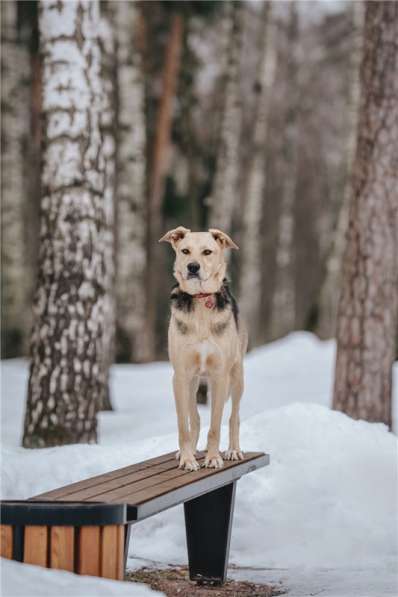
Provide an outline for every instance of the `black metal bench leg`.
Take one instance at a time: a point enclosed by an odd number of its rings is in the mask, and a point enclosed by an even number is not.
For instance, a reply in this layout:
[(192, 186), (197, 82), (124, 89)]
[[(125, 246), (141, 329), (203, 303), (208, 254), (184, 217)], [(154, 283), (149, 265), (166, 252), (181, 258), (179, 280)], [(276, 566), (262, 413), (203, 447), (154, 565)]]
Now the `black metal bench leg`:
[(189, 563), (190, 579), (196, 581), (204, 583), (221, 584), (226, 580), (234, 504), (236, 481), (232, 483), (184, 503), (185, 520)]

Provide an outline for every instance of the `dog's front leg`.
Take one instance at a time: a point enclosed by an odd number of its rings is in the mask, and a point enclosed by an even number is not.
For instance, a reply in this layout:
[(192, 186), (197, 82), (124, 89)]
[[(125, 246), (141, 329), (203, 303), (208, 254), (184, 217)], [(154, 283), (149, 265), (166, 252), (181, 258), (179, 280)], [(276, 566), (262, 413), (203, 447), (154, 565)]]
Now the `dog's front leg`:
[(229, 376), (222, 372), (221, 372), (211, 380), (211, 395), (212, 399), (211, 406), (211, 421), (208, 435), (207, 452), (204, 465), (209, 468), (221, 468), (223, 465), (223, 460), (219, 451), (220, 441), (220, 430), (224, 406), (228, 396), (229, 388)]
[(198, 463), (195, 458), (192, 448), (191, 437), (189, 429), (189, 419), (190, 381), (182, 370), (174, 373), (173, 382), (174, 393), (178, 424), (179, 448), (179, 467), (189, 471), (197, 470), (200, 468)]

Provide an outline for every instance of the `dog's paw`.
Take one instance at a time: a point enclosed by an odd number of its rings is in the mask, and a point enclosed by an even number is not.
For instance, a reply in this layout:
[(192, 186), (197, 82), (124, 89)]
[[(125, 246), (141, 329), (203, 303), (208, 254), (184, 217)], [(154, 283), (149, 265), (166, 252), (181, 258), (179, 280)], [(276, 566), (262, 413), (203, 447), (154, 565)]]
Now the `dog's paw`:
[(228, 450), (224, 452), (224, 457), (226, 460), (230, 460), (234, 461), (243, 460), (244, 458), (243, 452), (239, 450), (232, 449), (228, 449)]
[(207, 453), (204, 463), (204, 467), (207, 468), (222, 468), (224, 463), (222, 458), (220, 454), (215, 453), (211, 454)]
[(182, 454), (180, 455), (179, 464), (179, 468), (183, 469), (186, 471), (194, 471), (199, 470), (200, 466), (193, 455), (188, 454), (184, 455)]

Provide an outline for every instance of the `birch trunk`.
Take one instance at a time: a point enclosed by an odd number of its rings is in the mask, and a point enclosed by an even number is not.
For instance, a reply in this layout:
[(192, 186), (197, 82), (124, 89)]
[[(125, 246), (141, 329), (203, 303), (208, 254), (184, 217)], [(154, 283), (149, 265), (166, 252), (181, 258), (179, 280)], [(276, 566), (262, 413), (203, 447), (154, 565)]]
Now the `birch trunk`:
[(260, 293), (262, 265), (261, 244), (261, 226), (265, 186), (266, 182), (265, 159), (264, 159), (267, 141), (268, 121), (269, 108), (274, 77), (276, 60), (275, 45), (271, 6), (271, 2), (264, 2), (262, 10), (262, 25), (259, 38), (258, 50), (259, 62), (257, 70), (254, 136), (254, 140), (248, 169), (243, 216), (243, 234), (242, 251), (240, 263), (240, 304), (248, 326), (251, 344), (256, 345), (260, 331), (259, 326)]
[(272, 337), (282, 336), (294, 329), (296, 316), (296, 306), (293, 247), (294, 239), (294, 208), (298, 171), (299, 102), (298, 91), (298, 14), (298, 10), (295, 2), (291, 2), (289, 9), (289, 20), (287, 38), (288, 57), (287, 72), (287, 80), (289, 84), (289, 90), (287, 98), (285, 125), (284, 160), (284, 177), (281, 200), (281, 206), (276, 254), (277, 271), (276, 275), (271, 328)]
[(34, 307), (35, 319), (32, 335), (30, 372), (23, 442), (24, 447), (36, 448), (71, 443), (95, 442), (97, 438), (96, 412), (103, 390), (101, 377), (104, 321), (104, 298), (107, 286), (104, 240), (105, 219), (104, 192), (104, 162), (100, 129), (100, 111), (102, 107), (102, 93), (100, 77), (100, 55), (97, 37), (99, 26), (99, 3), (94, 0), (81, 0), (74, 2), (42, 0), (40, 4), (40, 41), (43, 58), (43, 141), (44, 147), (42, 177), (41, 230), (38, 281)]
[(391, 427), (392, 419), (391, 395), (392, 385), (392, 365), (394, 360), (397, 323), (398, 240), (398, 161), (398, 4), (391, 2), (367, 2), (365, 10), (364, 48), (360, 74), (360, 106), (357, 145), (353, 171), (352, 190), (341, 294), (338, 311), (337, 350), (333, 407), (357, 418), (381, 422)]
[(109, 375), (111, 366), (115, 359), (115, 328), (116, 324), (115, 299), (115, 220), (116, 150), (115, 127), (117, 98), (116, 89), (116, 72), (117, 66), (115, 44), (113, 14), (107, 6), (101, 18), (99, 33), (101, 56), (101, 76), (103, 88), (102, 105), (100, 122), (103, 144), (103, 156), (105, 161), (104, 212), (105, 217), (104, 236), (104, 246), (106, 266), (106, 293), (104, 297), (104, 316), (105, 320), (102, 351), (103, 361), (101, 369), (103, 395), (100, 399), (99, 410), (112, 410)]
[(1, 230), (2, 236), (1, 277), (2, 295), (1, 299), (2, 329), (2, 357), (20, 356), (24, 348), (26, 332), (29, 326), (29, 311), (28, 304), (30, 281), (27, 259), (24, 224), (25, 219), (26, 197), (24, 150), (29, 130), (29, 91), (28, 85), (30, 73), (27, 44), (18, 39), (17, 20), (17, 2), (1, 2), (1, 51), (2, 107), (1, 124), (2, 152), (1, 163)]
[(144, 332), (146, 315), (145, 278), (147, 267), (146, 240), (146, 134), (145, 111), (145, 91), (140, 52), (136, 42), (139, 13), (134, 2), (117, 2), (115, 6), (115, 18), (118, 34), (117, 56), (118, 60), (118, 90), (119, 96), (118, 133), (118, 168), (117, 189), (118, 205), (117, 228), (117, 315), (118, 327), (129, 342), (131, 359), (133, 362), (149, 360), (152, 355)]
[(218, 152), (216, 171), (212, 194), (210, 201), (209, 227), (218, 228), (230, 234), (234, 210), (237, 203), (239, 168), (239, 151), (242, 123), (242, 106), (240, 90), (240, 71), (242, 47), (243, 21), (244, 10), (240, 2), (234, 2), (227, 5), (226, 9), (227, 25), (229, 29), (229, 39), (228, 58), (226, 69), (224, 100), (224, 105), (221, 129), (220, 144)]
[(351, 82), (349, 104), (349, 127), (346, 151), (346, 181), (343, 199), (339, 210), (333, 244), (326, 265), (326, 273), (324, 282), (321, 289), (319, 302), (318, 335), (324, 339), (334, 337), (336, 330), (337, 311), (339, 296), (338, 290), (341, 286), (342, 263), (345, 244), (345, 238), (348, 225), (348, 220), (351, 189), (351, 174), (355, 150), (358, 119), (359, 99), (359, 74), (362, 51), (364, 6), (362, 2), (352, 2), (350, 6), (352, 14), (353, 28), (353, 44), (351, 52), (350, 68), (351, 72), (350, 78)]

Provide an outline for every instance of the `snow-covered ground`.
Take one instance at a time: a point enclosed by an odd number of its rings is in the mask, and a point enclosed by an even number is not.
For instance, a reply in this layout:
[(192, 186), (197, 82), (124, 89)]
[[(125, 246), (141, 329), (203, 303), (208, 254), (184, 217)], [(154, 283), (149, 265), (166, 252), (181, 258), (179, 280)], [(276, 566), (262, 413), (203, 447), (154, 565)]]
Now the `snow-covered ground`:
[[(324, 597), (379, 597), (398, 594), (396, 558), (398, 554), (397, 495), (397, 438), (382, 425), (353, 420), (329, 409), (333, 369), (334, 347), (333, 342), (321, 342), (308, 333), (295, 333), (284, 339), (251, 352), (246, 358), (246, 389), (241, 408), (241, 441), (243, 450), (262, 450), (271, 453), (271, 465), (240, 480), (237, 493), (230, 561), (238, 567), (230, 573), (235, 577), (283, 584), (293, 597), (320, 594)], [(2, 498), (24, 498), (45, 490), (159, 454), (176, 448), (176, 424), (171, 387), (171, 369), (167, 363), (115, 366), (112, 373), (114, 412), (100, 415), (100, 444), (96, 446), (74, 446), (30, 452), (19, 447), (28, 368), (23, 360), (2, 362)], [(182, 508), (178, 507), (142, 522), (133, 529), (129, 558), (130, 568), (154, 560), (159, 565), (186, 562), (186, 550)], [(4, 576), (8, 580), (3, 595), (21, 594), (24, 572), (12, 575), (6, 568)], [(200, 441), (204, 445), (209, 415), (207, 407), (200, 407), (204, 427)], [(10, 590), (18, 575), (19, 593)], [(223, 430), (222, 444), (226, 446), (227, 426)], [(397, 386), (395, 382), (395, 405), (397, 401)], [(229, 418), (227, 406), (224, 422)]]

